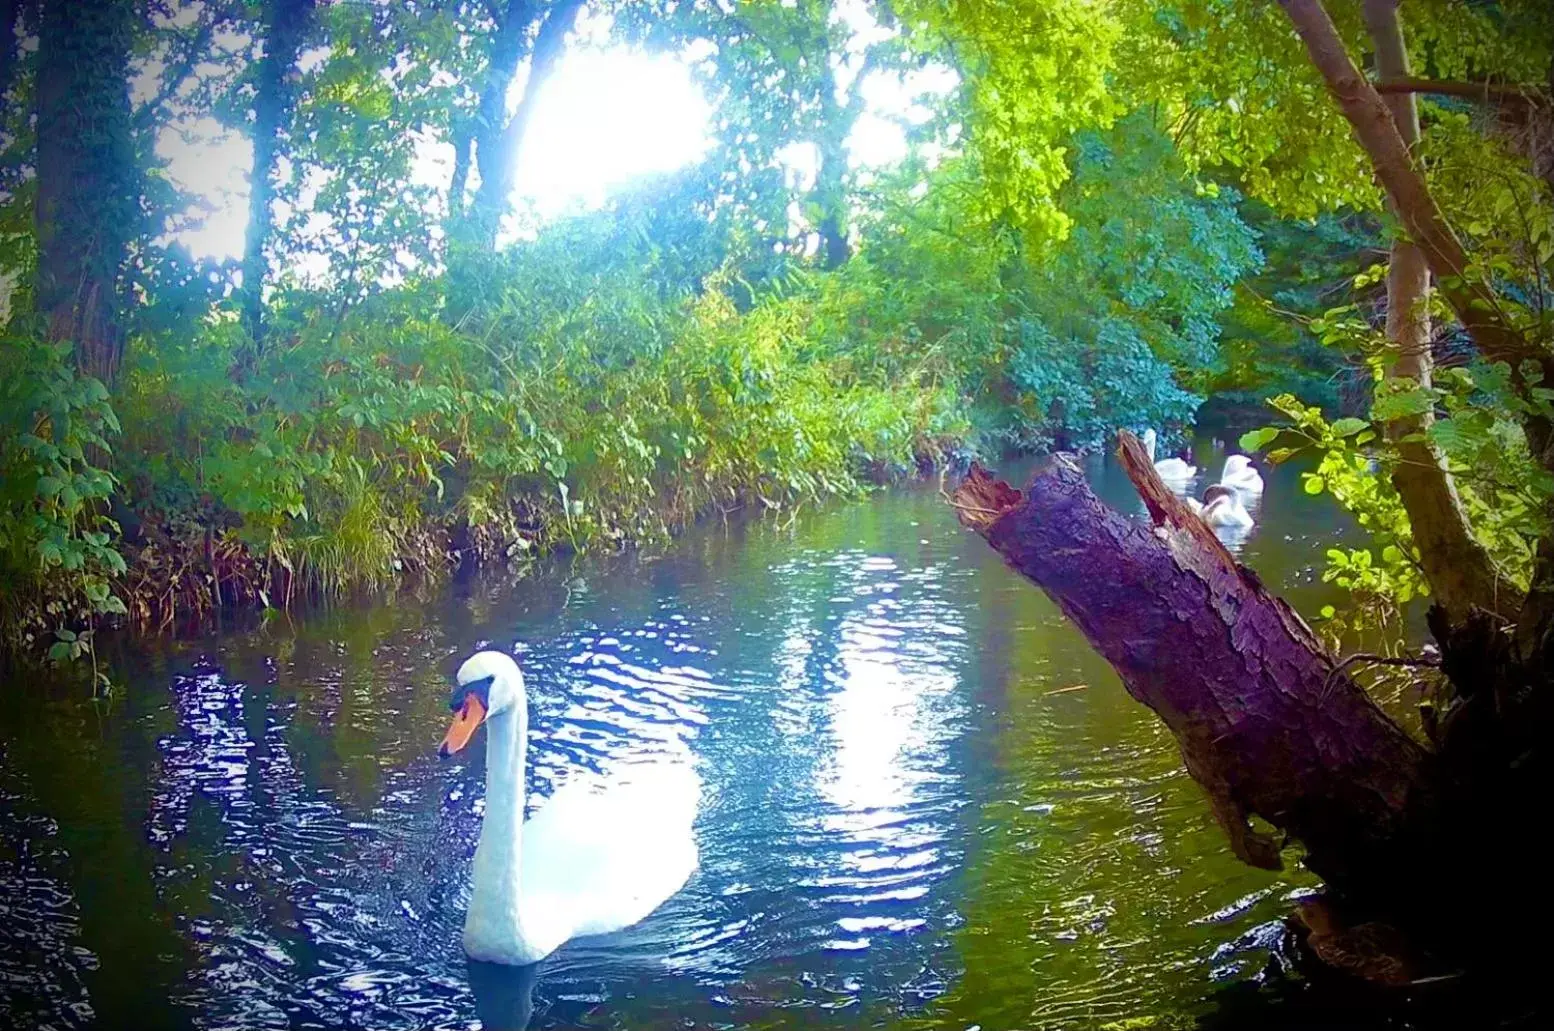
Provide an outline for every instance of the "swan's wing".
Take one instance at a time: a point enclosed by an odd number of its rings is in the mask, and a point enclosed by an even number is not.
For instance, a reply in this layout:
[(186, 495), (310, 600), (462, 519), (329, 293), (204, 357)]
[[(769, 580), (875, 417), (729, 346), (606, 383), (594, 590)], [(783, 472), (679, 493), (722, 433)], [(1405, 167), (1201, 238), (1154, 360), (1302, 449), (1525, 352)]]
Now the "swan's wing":
[(574, 781), (562, 787), (525, 823), (521, 879), (526, 914), (563, 923), (571, 936), (610, 932), (637, 923), (683, 885), (698, 862), (692, 825), (699, 806), (700, 784), (693, 770), (681, 764), (632, 767), (606, 782)]

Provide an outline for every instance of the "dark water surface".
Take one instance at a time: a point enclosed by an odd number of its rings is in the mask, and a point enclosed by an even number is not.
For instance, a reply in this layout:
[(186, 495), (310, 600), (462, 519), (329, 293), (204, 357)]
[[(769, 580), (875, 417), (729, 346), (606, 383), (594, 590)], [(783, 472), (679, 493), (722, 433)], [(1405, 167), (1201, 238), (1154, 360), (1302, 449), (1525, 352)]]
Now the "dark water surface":
[[(191, 641), (116, 644), (111, 705), (83, 703), (80, 685), (12, 682), (0, 689), (0, 1026), (470, 1028), (533, 1008), (535, 1027), (1175, 1027), (1215, 1013), (1262, 975), (1300, 875), (1271, 876), (1235, 862), (1167, 734), (1038, 591), (1014, 577), (979, 539), (959, 529), (934, 487), (922, 485), (778, 522), (703, 526), (660, 556), (560, 562), (520, 581), (448, 588), (430, 600), (335, 608)], [(449, 677), (461, 658), (485, 644), (518, 652), (532, 693), (531, 789), (542, 796), (570, 775), (683, 743), (695, 754), (708, 791), (698, 826), (703, 865), (684, 891), (630, 932), (571, 943), (529, 975), (469, 971), (458, 943), (484, 789), (484, 736), (456, 761), (437, 761)], [(1313, 572), (1341, 517), (1279, 472), (1244, 554), (1266, 579), (1309, 611), (1323, 596)], [(1130, 511), (1137, 503), (1119, 470), (1096, 463), (1097, 488)]]

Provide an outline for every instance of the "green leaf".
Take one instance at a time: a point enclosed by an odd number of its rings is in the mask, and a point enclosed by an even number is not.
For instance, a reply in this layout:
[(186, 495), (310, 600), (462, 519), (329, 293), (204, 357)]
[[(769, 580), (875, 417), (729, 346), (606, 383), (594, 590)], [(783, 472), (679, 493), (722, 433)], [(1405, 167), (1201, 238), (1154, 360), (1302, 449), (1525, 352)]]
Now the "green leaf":
[(50, 498), (60, 493), (65, 485), (63, 479), (50, 475), (45, 475), (38, 478), (36, 489), (38, 496), (45, 498)]
[(1325, 481), (1322, 476), (1314, 474), (1306, 474), (1304, 482), (1304, 490), (1307, 495), (1317, 495), (1323, 492), (1325, 485)]
[(1262, 427), (1243, 434), (1238, 441), (1242, 450), (1250, 452), (1260, 451), (1275, 439), (1281, 431), (1278, 427)]
[(1369, 424), (1366, 420), (1350, 417), (1337, 419), (1330, 427), (1336, 436), (1343, 437), (1352, 436), (1367, 428)]
[(1385, 422), (1424, 414), (1433, 410), (1436, 403), (1436, 392), (1422, 387), (1377, 397), (1372, 409), (1372, 415), (1374, 419)]

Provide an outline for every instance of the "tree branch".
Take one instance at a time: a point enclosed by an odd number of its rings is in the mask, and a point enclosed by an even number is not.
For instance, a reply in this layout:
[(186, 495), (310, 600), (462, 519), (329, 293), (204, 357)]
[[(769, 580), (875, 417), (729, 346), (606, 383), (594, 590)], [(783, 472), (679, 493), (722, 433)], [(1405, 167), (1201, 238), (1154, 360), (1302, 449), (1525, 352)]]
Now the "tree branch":
[(567, 34), (571, 31), (582, 8), (584, 0), (556, 0), (537, 32), (530, 61), (529, 73), (523, 96), (512, 118), (504, 129), (499, 142), (498, 157), (508, 169), (514, 168), (540, 89), (552, 73), (563, 51)]
[(133, 115), (133, 130), (137, 133), (143, 132), (151, 127), (160, 111), (190, 77), (202, 54), (206, 51), (218, 26), (226, 18), (212, 5), (207, 5), (208, 14), (197, 27), (193, 35), (188, 37), (180, 60), (164, 73), (159, 91), (155, 96), (143, 104)]
[[(1384, 430), (1403, 460), (1394, 470), (1391, 479), (1407, 512), (1423, 573), (1436, 599), (1459, 621), (1475, 606), (1513, 617), (1519, 602), (1515, 591), (1506, 589), (1487, 549), (1476, 539), (1443, 456), (1428, 436), (1433, 417), (1429, 411), (1389, 421)], [(1394, 234), (1387, 276), (1386, 336), (1397, 358), (1387, 371), (1388, 379), (1400, 379), (1428, 388), (1432, 381), (1431, 329), (1427, 303), (1431, 288), (1428, 264), (1422, 249), (1404, 234)], [(1373, 47), (1375, 69), (1385, 79), (1405, 79), (1411, 74), (1398, 0), (1363, 0), (1363, 15)], [(1392, 121), (1406, 148), (1415, 152), (1422, 137), (1417, 104), (1413, 93), (1398, 93), (1385, 97)]]
[(1076, 462), (1059, 454), (1019, 492), (975, 466), (953, 497), (960, 521), (986, 539), (1010, 566), (1045, 590), (1117, 672), (1128, 692), (1160, 716), (1180, 744), (1187, 771), (1203, 787), (1237, 857), (1258, 867), (1279, 867), (1279, 840), (1254, 831), (1248, 818), (1256, 814), (1306, 844), (1308, 864), (1339, 893), (1374, 903), (1400, 892), (1395, 867), (1412, 841), (1400, 832), (1428, 799), (1420, 791), (1428, 757), (1343, 671), (1296, 613), (1231, 556), (1206, 524), (1161, 482), (1140, 441), (1123, 431), (1118, 456), (1150, 512), (1150, 526), (1123, 516), (1096, 499)]
[[(1509, 364), (1514, 385), (1525, 394), (1529, 390), (1520, 368), (1524, 362), (1547, 363), (1552, 355), (1509, 324), (1492, 287), (1468, 276), (1468, 261), (1462, 245), (1451, 230), (1400, 134), (1384, 99), (1356, 68), (1321, 0), (1280, 0), (1316, 67), (1342, 110), (1410, 237), (1423, 251), (1441, 292), (1485, 359)], [(1528, 416), (1522, 423), (1534, 456), (1546, 468), (1554, 469), (1554, 429), (1544, 417)]]
[(1414, 94), (1419, 93), (1452, 96), (1489, 103), (1532, 103), (1545, 98), (1544, 92), (1538, 85), (1520, 85), (1437, 80), (1405, 76), (1386, 76), (1373, 84), (1379, 94)]
[[(473, 205), (474, 222), (484, 244), (494, 246), (498, 226), (512, 188), (518, 156), (532, 116), (539, 91), (553, 70), (564, 48), (566, 35), (571, 31), (585, 0), (556, 0), (547, 11), (535, 35), (524, 93), (512, 118), (503, 122), (507, 88), (516, 72), (517, 53), (509, 58), (504, 49), (500, 60), (513, 62), (498, 69), (497, 49), (514, 44), (512, 21), (520, 9), (528, 9), (523, 0), (517, 0), (509, 7), (510, 23), (503, 25), (493, 51), (492, 71), (481, 104), (481, 118), (475, 156), (482, 180)], [(504, 82), (499, 91), (492, 87)], [(521, 44), (521, 35), (515, 38)]]

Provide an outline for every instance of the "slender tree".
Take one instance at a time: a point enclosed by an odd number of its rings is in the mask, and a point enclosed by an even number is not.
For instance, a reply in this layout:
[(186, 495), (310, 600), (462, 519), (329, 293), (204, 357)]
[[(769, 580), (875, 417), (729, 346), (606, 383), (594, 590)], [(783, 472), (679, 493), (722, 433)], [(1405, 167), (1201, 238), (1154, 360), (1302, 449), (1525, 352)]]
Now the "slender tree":
[[(462, 216), (469, 171), (478, 170), (480, 181), (468, 213), (468, 229), (486, 249), (494, 247), (502, 216), (506, 213), (518, 162), (540, 93), (564, 52), (567, 35), (573, 30), (584, 0), (555, 0), (547, 5), (530, 0), (511, 0), (498, 11), (473, 125), (465, 128), (455, 142), (456, 158), (449, 211), (458, 219)], [(525, 55), (530, 59), (523, 93), (511, 117), (507, 113), (509, 92)]]
[(253, 149), (249, 209), (242, 264), (242, 319), (254, 343), (255, 352), (262, 350), (264, 335), (263, 291), (268, 271), (267, 251), (273, 231), (274, 177), (286, 124), (295, 101), (295, 67), (307, 32), (315, 0), (267, 0), (263, 9), (264, 53), (258, 65), (252, 137)]
[[(1511, 603), (1504, 611), (1514, 611), (1514, 591), (1505, 591), (1486, 548), (1475, 538), (1442, 454), (1427, 435), (1434, 416), (1429, 411), (1392, 420), (1386, 428), (1400, 456), (1392, 479), (1407, 512), (1425, 576), (1438, 602), (1460, 620), (1475, 606), (1497, 611), (1502, 601)], [(1430, 268), (1423, 249), (1403, 233), (1392, 244), (1387, 283), (1386, 334), (1396, 354), (1388, 370), (1389, 378), (1429, 387), (1432, 380), (1431, 328), (1428, 307)], [(1374, 51), (1376, 73), (1384, 79), (1401, 80), (1411, 75), (1397, 0), (1364, 0), (1364, 16)], [(1411, 153), (1418, 149), (1421, 131), (1415, 94), (1399, 92), (1386, 96), (1386, 104), (1403, 144)]]
[(113, 388), (124, 350), (122, 279), (130, 238), (137, 223), (138, 179), (134, 162), (127, 71), (137, 26), (136, 5), (130, 0), (102, 0), (92, 3), (51, 3), (43, 5), (39, 35), (39, 61), (36, 91), (37, 165), (36, 229), (38, 252), (35, 305), (47, 318), (50, 338), (72, 342), (77, 370)]
[(21, 7), (20, 0), (0, 0), (0, 101), (3, 101), (10, 88), (15, 67), (18, 47), (16, 30)]

